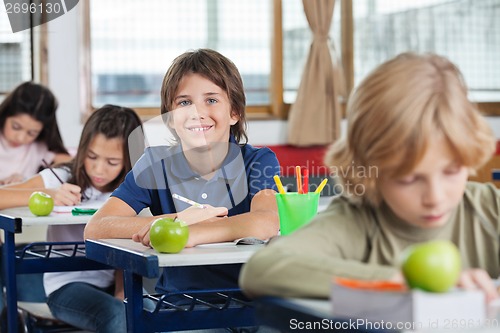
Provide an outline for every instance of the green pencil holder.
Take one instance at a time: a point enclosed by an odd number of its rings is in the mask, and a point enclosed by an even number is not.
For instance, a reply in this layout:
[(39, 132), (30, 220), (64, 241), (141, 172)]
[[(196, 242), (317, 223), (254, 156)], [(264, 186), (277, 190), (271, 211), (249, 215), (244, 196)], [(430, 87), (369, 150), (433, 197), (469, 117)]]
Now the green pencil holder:
[(283, 194), (277, 193), (276, 197), (280, 222), (280, 231), (281, 235), (288, 235), (310, 222), (312, 218), (314, 218), (317, 213), (320, 195), (321, 194), (312, 192), (305, 194), (300, 194), (296, 192), (289, 192)]

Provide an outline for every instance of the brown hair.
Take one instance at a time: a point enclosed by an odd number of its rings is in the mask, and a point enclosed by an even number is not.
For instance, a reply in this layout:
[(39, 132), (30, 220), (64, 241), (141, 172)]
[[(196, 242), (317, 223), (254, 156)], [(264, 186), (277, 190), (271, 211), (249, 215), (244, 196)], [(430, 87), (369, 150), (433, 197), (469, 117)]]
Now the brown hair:
[(182, 79), (186, 74), (193, 73), (201, 75), (211, 81), (227, 93), (231, 106), (232, 115), (239, 119), (237, 123), (231, 126), (230, 131), (235, 136), (237, 143), (243, 140), (245, 144), (248, 140), (246, 133), (246, 123), (245, 108), (246, 100), (241, 76), (237, 68), (232, 61), (214, 50), (208, 49), (199, 49), (186, 52), (174, 59), (163, 80), (161, 92), (161, 114), (165, 114), (173, 109), (175, 95)]
[(53, 94), (47, 87), (31, 82), (24, 82), (15, 88), (3, 101), (0, 105), (0, 132), (3, 132), (5, 124), (7, 118), (21, 114), (27, 114), (43, 124), (42, 130), (35, 141), (44, 143), (50, 152), (69, 154), (64, 146), (57, 123), (56, 116), (56, 110), (58, 106), (57, 100)]
[[(413, 170), (423, 157), (432, 140), (440, 135), (444, 137), (460, 163), (473, 171), (485, 163), (493, 154), (495, 147), (495, 138), (489, 126), (474, 104), (467, 99), (467, 89), (461, 73), (457, 67), (446, 58), (432, 54), (419, 55), (411, 53), (404, 53), (382, 64), (366, 77), (352, 93), (348, 102), (347, 111), (348, 128), (346, 137), (333, 144), (326, 156), (325, 162), (334, 171), (343, 170), (337, 174), (342, 182), (347, 193), (353, 193), (356, 199), (355, 186), (363, 185), (364, 192), (357, 198), (375, 206), (379, 205), (382, 199), (377, 189), (378, 173), (385, 173), (392, 177), (402, 176)], [(375, 167), (376, 173), (365, 172)], [(348, 172), (353, 167), (357, 172)]]
[(120, 138), (123, 140), (123, 168), (119, 175), (110, 183), (105, 187), (104, 192), (108, 192), (117, 188), (123, 181), (126, 175), (132, 168), (129, 151), (128, 140), (129, 135), (137, 128), (142, 126), (141, 120), (135, 112), (129, 108), (112, 105), (105, 105), (93, 113), (86, 122), (83, 129), (75, 158), (70, 162), (64, 165), (70, 169), (71, 176), (68, 182), (82, 187), (82, 193), (91, 186), (91, 182), (85, 170), (84, 164), (88, 151), (89, 146), (93, 139), (99, 134), (104, 135), (107, 139)]

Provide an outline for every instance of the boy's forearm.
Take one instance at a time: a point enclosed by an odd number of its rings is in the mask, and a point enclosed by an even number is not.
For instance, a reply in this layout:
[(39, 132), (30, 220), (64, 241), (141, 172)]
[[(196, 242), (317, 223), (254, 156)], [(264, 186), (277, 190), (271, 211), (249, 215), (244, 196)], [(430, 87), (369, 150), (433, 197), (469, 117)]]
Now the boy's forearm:
[(237, 215), (225, 218), (215, 218), (195, 224), (189, 226), (190, 230), (190, 236), (188, 246), (194, 246), (199, 244), (232, 241), (236, 239), (246, 237), (254, 237), (262, 239), (268, 239), (278, 234), (279, 228), (279, 219), (276, 213), (272, 212), (262, 212), (251, 212)]
[(138, 232), (143, 226), (152, 222), (157, 217), (141, 217), (135, 216), (131, 217), (117, 216), (100, 216), (96, 214), (98, 216), (94, 216), (85, 227), (84, 238), (89, 239), (121, 238), (126, 239), (132, 238), (132, 235)]
[(240, 278), (240, 285), (247, 294), (253, 297), (264, 295), (272, 295), (286, 297), (312, 297), (329, 298), (332, 280), (334, 276), (358, 279), (377, 280), (391, 279), (398, 272), (398, 268), (387, 266), (366, 264), (351, 260), (347, 260), (336, 257), (331, 257), (324, 255), (301, 254), (299, 249), (292, 251), (274, 248), (272, 244), (257, 253), (244, 265)]

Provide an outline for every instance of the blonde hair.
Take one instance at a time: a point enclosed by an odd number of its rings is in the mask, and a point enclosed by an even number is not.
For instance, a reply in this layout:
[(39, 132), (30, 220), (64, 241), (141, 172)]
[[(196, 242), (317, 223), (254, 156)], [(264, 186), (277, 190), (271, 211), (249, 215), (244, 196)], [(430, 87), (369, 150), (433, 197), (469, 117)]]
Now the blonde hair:
[[(326, 155), (325, 161), (342, 181), (344, 192), (352, 194), (351, 198), (376, 206), (383, 201), (377, 189), (378, 175), (384, 172), (394, 177), (402, 176), (412, 171), (421, 160), (431, 142), (439, 136), (444, 137), (450, 148), (456, 155), (457, 160), (473, 172), (491, 158), (495, 148), (495, 138), (488, 124), (475, 105), (467, 99), (467, 88), (459, 69), (446, 58), (432, 54), (419, 55), (411, 53), (404, 53), (382, 64), (366, 77), (352, 93), (347, 106), (347, 119), (348, 123), (347, 136), (332, 145)], [(355, 191), (356, 186), (363, 186), (363, 192)], [(378, 172), (360, 172), (376, 168)]]

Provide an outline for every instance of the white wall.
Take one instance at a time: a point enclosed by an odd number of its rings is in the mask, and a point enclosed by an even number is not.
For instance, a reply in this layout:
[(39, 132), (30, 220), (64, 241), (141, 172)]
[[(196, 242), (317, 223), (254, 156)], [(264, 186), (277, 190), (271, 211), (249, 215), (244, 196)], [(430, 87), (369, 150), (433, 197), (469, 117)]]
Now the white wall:
[(81, 6), (76, 6), (73, 10), (48, 23), (48, 40), (49, 86), (53, 91), (59, 102), (59, 108), (57, 112), (57, 117), (59, 126), (65, 145), (69, 147), (77, 147), (79, 140), (81, 131), (83, 127), (81, 123), (80, 101), (79, 68), (80, 55), (79, 24), (80, 11)]
[[(79, 29), (80, 29), (80, 12), (81, 6), (76, 6), (73, 10), (58, 18), (48, 23), (49, 73), (49, 85), (59, 100), (59, 106), (57, 118), (64, 142), (69, 147), (77, 147), (82, 128), (80, 106), (80, 83), (79, 70), (80, 56), (82, 52)], [(266, 121), (262, 120), (248, 121), (248, 129), (249, 143), (256, 145), (272, 145), (286, 142), (286, 122), (279, 120)], [(487, 117), (498, 139), (500, 137), (500, 117)], [(345, 131), (345, 121), (341, 127)]]

